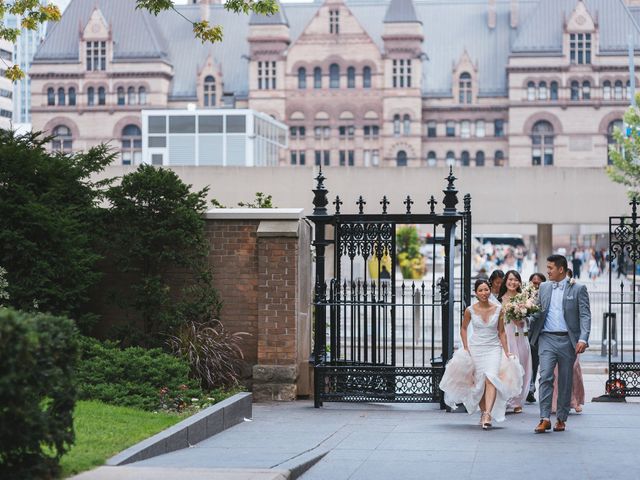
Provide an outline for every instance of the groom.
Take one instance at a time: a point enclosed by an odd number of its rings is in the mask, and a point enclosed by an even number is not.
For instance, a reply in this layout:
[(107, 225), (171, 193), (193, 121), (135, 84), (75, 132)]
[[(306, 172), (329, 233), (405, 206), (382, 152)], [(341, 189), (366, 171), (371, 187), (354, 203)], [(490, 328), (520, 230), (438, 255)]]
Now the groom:
[(531, 322), (530, 332), (532, 345), (538, 345), (540, 377), (539, 400), (541, 421), (535, 429), (535, 433), (543, 433), (551, 429), (550, 417), (554, 384), (554, 368), (558, 365), (558, 387), (557, 420), (553, 430), (557, 432), (564, 431), (570, 407), (573, 377), (573, 367), (577, 354), (583, 353), (587, 349), (591, 323), (591, 317), (588, 293), (586, 286), (569, 282), (567, 275), (567, 259), (561, 255), (551, 255), (547, 260), (547, 269), (549, 281), (541, 284), (538, 299), (541, 309), (530, 318)]

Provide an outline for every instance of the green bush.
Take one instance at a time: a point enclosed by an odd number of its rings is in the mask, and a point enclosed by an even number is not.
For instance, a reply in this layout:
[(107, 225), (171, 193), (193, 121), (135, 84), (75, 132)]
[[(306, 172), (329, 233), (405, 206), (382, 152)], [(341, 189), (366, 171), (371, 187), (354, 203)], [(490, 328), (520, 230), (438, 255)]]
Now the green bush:
[(77, 363), (78, 351), (78, 335), (74, 322), (66, 318), (43, 314), (31, 314), (0, 307), (0, 478), (49, 478), (56, 473), (59, 458), (67, 451), (74, 441), (73, 420), (72, 416), (75, 403), (74, 371)]
[(99, 400), (109, 404), (152, 410), (162, 409), (179, 411), (191, 405), (191, 398), (203, 398), (203, 392), (197, 387), (197, 382), (189, 378), (190, 367), (187, 363), (159, 349), (146, 349), (139, 347), (133, 347), (122, 349), (114, 342), (101, 342), (92, 338), (84, 337), (81, 342), (81, 359), (77, 374), (79, 398), (83, 400)]

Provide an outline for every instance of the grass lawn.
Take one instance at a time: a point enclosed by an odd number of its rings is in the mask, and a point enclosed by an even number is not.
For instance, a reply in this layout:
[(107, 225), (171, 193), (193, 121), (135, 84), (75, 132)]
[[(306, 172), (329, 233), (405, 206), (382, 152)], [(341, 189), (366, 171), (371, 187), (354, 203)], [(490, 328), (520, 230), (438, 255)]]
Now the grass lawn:
[(101, 465), (110, 457), (130, 446), (182, 420), (184, 415), (161, 413), (155, 413), (131, 408), (108, 405), (97, 401), (79, 401), (76, 405), (74, 416), (74, 424), (76, 435), (76, 442), (69, 452), (61, 458), (62, 476), (66, 477)]

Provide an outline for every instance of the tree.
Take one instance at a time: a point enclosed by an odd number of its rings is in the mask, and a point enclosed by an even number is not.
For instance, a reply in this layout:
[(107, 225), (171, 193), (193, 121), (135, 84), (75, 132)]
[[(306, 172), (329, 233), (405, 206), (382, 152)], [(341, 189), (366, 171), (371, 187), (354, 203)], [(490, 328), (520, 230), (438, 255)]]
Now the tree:
[(0, 130), (0, 264), (6, 271), (6, 292), (10, 297), (3, 300), (8, 306), (23, 310), (34, 310), (34, 302), (40, 310), (71, 317), (82, 327), (93, 318), (87, 311), (90, 290), (100, 277), (95, 265), (100, 258), (95, 247), (95, 241), (99, 233), (96, 226), (99, 213), (100, 190), (105, 182), (94, 183), (90, 179), (92, 175), (103, 170), (114, 159), (105, 146), (94, 147), (85, 153), (70, 155), (47, 153), (46, 148), (51, 139), (32, 133), (21, 135), (5, 130)]
[(124, 340), (146, 346), (161, 346), (166, 336), (188, 320), (206, 321), (216, 315), (220, 307), (218, 296), (211, 283), (212, 275), (207, 262), (208, 244), (205, 234), (203, 214), (205, 213), (207, 188), (194, 192), (173, 171), (142, 164), (135, 172), (125, 175), (120, 184), (111, 186), (105, 195), (110, 203), (106, 225), (117, 225), (105, 237), (109, 257), (115, 264), (117, 272), (131, 279), (128, 285), (116, 287), (123, 307), (132, 308), (139, 316), (142, 326), (141, 332), (135, 325)]
[[(7, 28), (4, 21), (5, 14), (13, 14), (21, 17), (21, 27), (31, 30), (36, 30), (40, 24), (50, 21), (59, 21), (61, 14), (57, 6), (53, 5), (42, 5), (39, 0), (0, 0), (0, 38), (8, 40), (14, 44), (20, 34), (20, 28)], [(179, 15), (192, 25), (194, 36), (204, 43), (209, 42), (213, 43), (222, 41), (223, 33), (221, 25), (211, 25), (208, 20), (198, 21), (192, 21), (177, 10), (173, 0), (136, 0), (136, 9), (144, 9), (157, 16), (162, 11), (172, 11)], [(254, 12), (259, 14), (272, 15), (278, 11), (278, 5), (276, 0), (227, 0), (224, 4), (225, 9), (235, 13), (247, 14)], [(24, 73), (18, 65), (10, 66), (3, 60), (7, 67), (6, 76), (15, 82), (24, 77)]]
[[(617, 143), (609, 146), (609, 156), (612, 161), (612, 165), (607, 166), (607, 172), (609, 176), (614, 182), (622, 184), (628, 187), (628, 194), (630, 198), (636, 198), (640, 197), (640, 109), (632, 107), (627, 110), (624, 116), (624, 122), (631, 134), (627, 137), (618, 127), (614, 131), (614, 137)], [(640, 94), (636, 97), (640, 100)]]

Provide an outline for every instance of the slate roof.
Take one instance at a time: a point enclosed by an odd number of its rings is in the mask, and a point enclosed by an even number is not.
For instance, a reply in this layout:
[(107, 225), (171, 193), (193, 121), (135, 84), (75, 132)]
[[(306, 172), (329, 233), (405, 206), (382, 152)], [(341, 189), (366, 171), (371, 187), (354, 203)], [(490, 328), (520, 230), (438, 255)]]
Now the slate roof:
[(249, 24), (252, 25), (273, 25), (277, 24), (284, 25), (288, 25), (288, 21), (286, 15), (285, 9), (282, 6), (279, 1), (276, 0), (276, 3), (280, 6), (279, 11), (273, 15), (266, 15), (251, 13)]
[[(478, 65), (480, 96), (505, 96), (507, 92), (506, 68), (510, 54), (531, 54), (561, 51), (562, 22), (563, 12), (568, 17), (575, 7), (576, 0), (519, 0), (520, 27), (514, 30), (510, 26), (510, 0), (497, 0), (496, 14), (497, 24), (493, 30), (487, 26), (487, 0), (413, 0), (370, 0), (347, 0), (348, 7), (379, 48), (383, 49), (382, 34), (385, 21), (406, 21), (411, 17), (422, 23), (424, 31), (423, 94), (428, 97), (445, 97), (451, 95), (452, 70), (466, 49), (473, 62)], [(163, 12), (156, 17), (144, 11), (135, 11), (135, 0), (72, 0), (59, 23), (50, 28), (46, 38), (36, 54), (35, 62), (72, 62), (78, 59), (78, 31), (87, 21), (96, 4), (111, 25), (115, 42), (113, 59), (161, 59), (175, 67), (170, 98), (191, 99), (196, 98), (196, 73), (210, 53), (222, 68), (225, 90), (241, 98), (248, 96), (248, 35), (250, 22), (261, 24), (288, 23), (292, 44), (299, 37), (322, 3), (285, 3), (281, 13), (272, 17), (236, 14), (227, 11), (220, 5), (210, 5), (210, 22), (222, 24), (225, 39), (220, 44), (204, 45), (193, 37), (190, 24), (174, 12)], [(592, 15), (598, 14), (602, 52), (626, 51), (628, 33), (632, 32), (640, 48), (640, 34), (633, 15), (640, 17), (640, 9), (629, 10), (622, 0), (584, 0)], [(201, 6), (188, 4), (175, 7), (189, 19), (199, 20)]]

